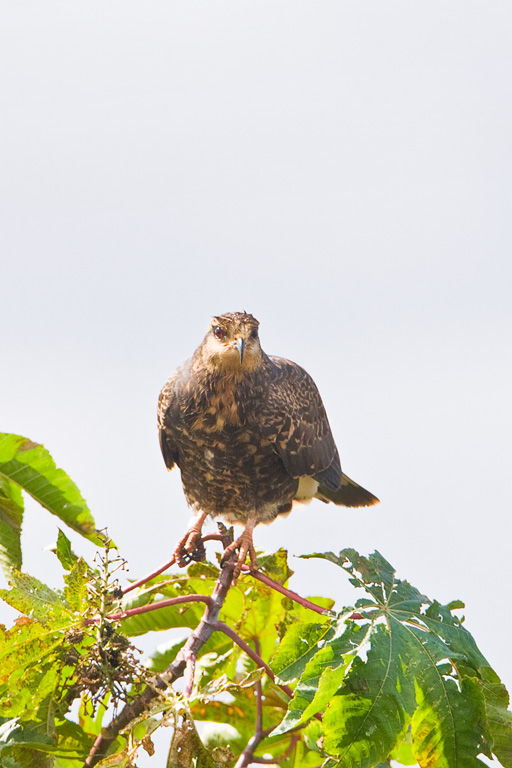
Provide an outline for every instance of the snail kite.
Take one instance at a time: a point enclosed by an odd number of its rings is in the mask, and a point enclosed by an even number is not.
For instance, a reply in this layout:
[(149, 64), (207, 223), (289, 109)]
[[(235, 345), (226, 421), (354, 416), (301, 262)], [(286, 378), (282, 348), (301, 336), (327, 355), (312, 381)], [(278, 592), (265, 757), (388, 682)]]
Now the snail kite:
[(255, 563), (251, 532), (258, 523), (266, 523), (291, 510), (294, 501), (307, 502), (314, 498), (349, 507), (369, 506), (379, 502), (376, 497), (342, 473), (339, 456), (320, 395), (314, 381), (304, 369), (289, 360), (265, 354), (260, 345), (257, 320), (245, 311), (214, 316), (203, 341), (192, 356), (171, 375), (160, 393), (158, 415), (160, 444), (167, 469), (179, 466), (186, 500), (196, 513), (193, 524), (178, 544), (175, 555), (180, 566), (200, 546), (202, 525), (207, 516), (221, 516), (229, 523), (240, 523), (245, 526), (243, 535), (230, 546), (239, 549), (238, 574), (249, 551), (253, 567)]

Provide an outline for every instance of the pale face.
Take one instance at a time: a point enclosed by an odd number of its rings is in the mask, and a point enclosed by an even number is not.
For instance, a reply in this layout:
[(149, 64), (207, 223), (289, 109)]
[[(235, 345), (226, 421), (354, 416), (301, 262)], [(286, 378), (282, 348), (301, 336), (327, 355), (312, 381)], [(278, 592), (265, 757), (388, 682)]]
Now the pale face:
[(205, 354), (210, 365), (232, 371), (242, 373), (251, 369), (258, 365), (261, 358), (261, 348), (258, 335), (258, 321), (250, 315), (243, 313), (230, 313), (212, 318), (204, 343)]

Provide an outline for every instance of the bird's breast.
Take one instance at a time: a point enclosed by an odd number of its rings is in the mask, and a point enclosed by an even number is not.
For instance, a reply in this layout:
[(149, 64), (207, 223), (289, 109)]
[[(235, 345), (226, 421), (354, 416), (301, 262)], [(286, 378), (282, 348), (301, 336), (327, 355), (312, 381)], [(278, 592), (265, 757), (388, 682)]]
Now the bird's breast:
[(196, 401), (190, 412), (190, 425), (192, 429), (211, 433), (220, 432), (227, 428), (243, 427), (256, 422), (260, 411), (261, 393), (257, 390), (242, 383), (231, 377), (225, 377), (225, 379), (215, 380), (204, 386), (200, 399)]
[(192, 428), (196, 430), (208, 432), (217, 432), (221, 431), (227, 426), (242, 426), (242, 420), (239, 407), (237, 403), (234, 399), (229, 400), (218, 395), (211, 397), (205, 406), (196, 412), (193, 421)]

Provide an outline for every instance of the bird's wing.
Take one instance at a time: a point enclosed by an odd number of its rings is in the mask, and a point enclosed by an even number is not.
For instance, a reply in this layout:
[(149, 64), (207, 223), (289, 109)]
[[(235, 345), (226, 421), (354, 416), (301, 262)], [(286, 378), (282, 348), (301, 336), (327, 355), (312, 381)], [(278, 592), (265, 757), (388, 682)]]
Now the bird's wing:
[(342, 473), (338, 454), (321, 397), (313, 380), (307, 372), (295, 363), (278, 357), (271, 357), (272, 369), (267, 399), (263, 409), (261, 425), (264, 436), (273, 443), (287, 470), (293, 478), (308, 475), (318, 480), (325, 486), (334, 490), (340, 487)]
[(158, 418), (158, 428), (160, 445), (165, 464), (169, 470), (173, 468), (174, 464), (178, 464), (178, 460), (179, 456), (178, 449), (171, 437), (169, 429), (166, 426), (166, 415), (175, 396), (175, 375), (173, 374), (167, 381), (159, 395), (157, 416)]

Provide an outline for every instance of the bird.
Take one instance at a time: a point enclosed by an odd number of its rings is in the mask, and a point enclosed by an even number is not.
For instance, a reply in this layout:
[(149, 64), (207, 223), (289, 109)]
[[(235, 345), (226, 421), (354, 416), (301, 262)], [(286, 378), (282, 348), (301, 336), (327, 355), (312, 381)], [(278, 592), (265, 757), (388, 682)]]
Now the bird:
[(180, 567), (203, 556), (202, 527), (207, 517), (220, 517), (230, 524), (243, 524), (243, 534), (228, 546), (220, 563), (234, 550), (238, 552), (234, 578), (238, 577), (249, 553), (252, 568), (257, 568), (253, 539), (253, 528), (290, 512), (295, 503), (309, 503), (313, 498), (347, 507), (362, 507), (377, 504), (380, 500), (342, 472), (339, 455), (320, 394), (311, 376), (299, 365), (287, 359), (266, 354), (261, 347), (258, 320), (246, 311), (226, 313), (213, 317), (202, 342), (191, 357), (182, 363), (164, 384), (158, 400), (158, 428), (161, 451), (167, 468), (179, 467), (185, 497), (196, 516), (176, 547), (173, 557)]

